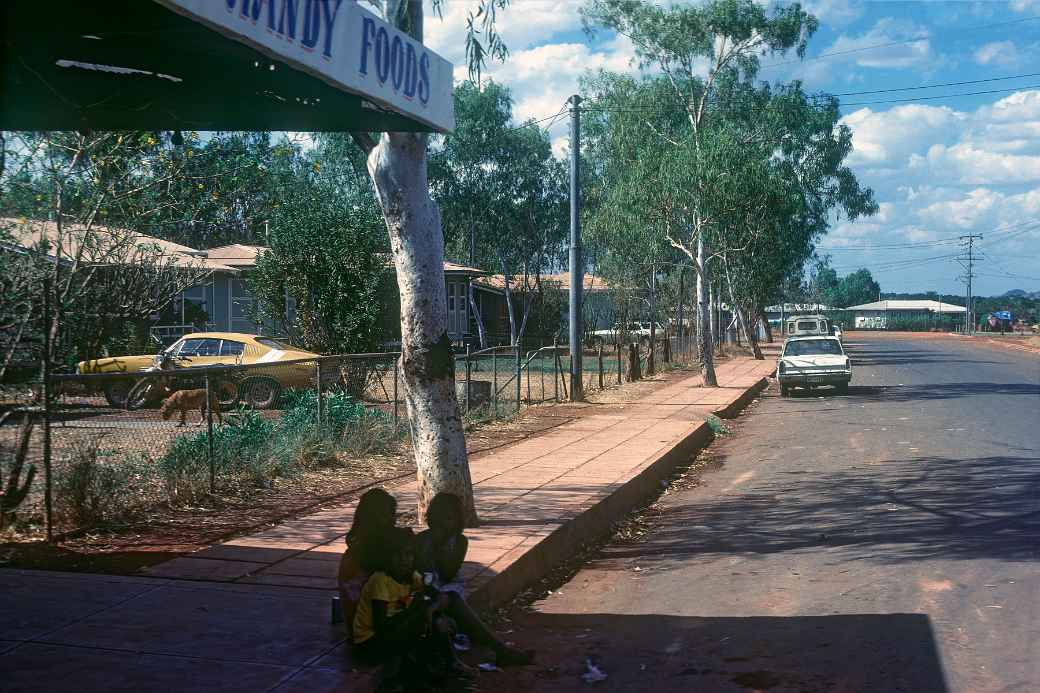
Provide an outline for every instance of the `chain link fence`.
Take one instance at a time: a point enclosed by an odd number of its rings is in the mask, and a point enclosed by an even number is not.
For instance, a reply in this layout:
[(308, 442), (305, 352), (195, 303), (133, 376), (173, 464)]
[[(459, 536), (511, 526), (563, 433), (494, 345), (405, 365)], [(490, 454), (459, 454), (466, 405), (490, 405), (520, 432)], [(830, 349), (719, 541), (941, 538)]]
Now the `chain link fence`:
[[(264, 486), (276, 478), (338, 454), (360, 456), (407, 441), (405, 389), (397, 352), (340, 355), (301, 360), (231, 365), (209, 364), (201, 357), (188, 364), (156, 358), (157, 365), (145, 371), (54, 375), (48, 384), (49, 395), (39, 383), (0, 390), (0, 521), (16, 508), (19, 521), (45, 525), (48, 536), (92, 525), (148, 505), (193, 502), (216, 491), (231, 493), (238, 487)], [(568, 400), (571, 353), (567, 346), (552, 345), (526, 351), (509, 345), (455, 355), (456, 392), (460, 408), (469, 422), (479, 422), (515, 416), (524, 406)], [(661, 339), (652, 349), (620, 344), (599, 346), (582, 352), (585, 392), (614, 387), (632, 378), (631, 349), (637, 349), (640, 376), (654, 360), (658, 369), (677, 361), (689, 363), (695, 355), (695, 340), (674, 336)]]

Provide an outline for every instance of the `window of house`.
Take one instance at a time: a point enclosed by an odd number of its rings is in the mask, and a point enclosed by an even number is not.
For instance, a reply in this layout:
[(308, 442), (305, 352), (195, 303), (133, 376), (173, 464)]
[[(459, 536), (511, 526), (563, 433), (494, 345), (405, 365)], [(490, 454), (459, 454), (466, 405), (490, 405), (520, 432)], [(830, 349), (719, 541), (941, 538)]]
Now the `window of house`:
[(466, 333), (468, 325), (468, 314), (466, 296), (466, 283), (450, 280), (447, 284), (447, 306), (448, 328), (449, 335), (456, 338)]
[(182, 291), (180, 305), (180, 325), (203, 325), (207, 322), (208, 316), (205, 285), (196, 285)]
[(254, 316), (255, 315), (256, 299), (249, 289), (247, 281), (240, 279), (230, 279), (230, 330), (236, 332), (253, 332), (257, 326)]

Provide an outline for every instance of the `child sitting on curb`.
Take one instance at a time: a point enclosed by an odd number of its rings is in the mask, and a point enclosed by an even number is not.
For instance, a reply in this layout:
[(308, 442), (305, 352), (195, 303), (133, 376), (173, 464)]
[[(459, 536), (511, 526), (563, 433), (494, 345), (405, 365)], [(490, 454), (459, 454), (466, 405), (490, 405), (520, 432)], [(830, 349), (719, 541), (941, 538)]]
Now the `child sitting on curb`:
[(397, 501), (391, 494), (379, 487), (367, 491), (361, 496), (355, 511), (352, 526), (346, 536), (347, 548), (340, 561), (337, 579), (343, 620), (349, 637), (351, 633), (356, 609), (364, 586), (373, 570), (373, 566), (366, 556), (366, 551), (373, 543), (372, 539), (382, 533), (394, 527), (396, 517)]
[(414, 570), (415, 538), (410, 529), (395, 527), (379, 533), (365, 549), (375, 570), (364, 585), (354, 618), (353, 627), (354, 651), (361, 662), (384, 665), (382, 688), (388, 690), (407, 690), (413, 685), (424, 685), (464, 670), (456, 658), (452, 643), (454, 624), (444, 613), (448, 600), (447, 596), (425, 585), (421, 576)]
[(427, 510), (427, 529), (416, 537), (416, 570), (444, 595), (446, 612), (457, 624), (460, 631), (468, 635), (479, 645), (490, 647), (495, 653), (498, 666), (525, 665), (533, 662), (533, 653), (512, 647), (503, 642), (481, 621), (464, 599), (464, 586), (457, 578), (468, 548), (468, 539), (463, 535), (464, 522), (463, 505), (460, 497), (454, 494), (442, 492), (435, 495)]

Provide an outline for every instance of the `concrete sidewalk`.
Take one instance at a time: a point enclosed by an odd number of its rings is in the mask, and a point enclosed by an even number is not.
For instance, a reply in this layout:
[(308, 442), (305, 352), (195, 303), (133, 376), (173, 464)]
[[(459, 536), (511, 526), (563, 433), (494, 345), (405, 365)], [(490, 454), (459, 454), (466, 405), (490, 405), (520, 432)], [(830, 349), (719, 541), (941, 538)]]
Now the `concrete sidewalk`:
[[(361, 682), (346, 658), (341, 633), (329, 626), (329, 594), (353, 510), (353, 503), (328, 509), (149, 568), (146, 577), (113, 577), (0, 569), (0, 681), (5, 690), (140, 690), (153, 688), (306, 691), (346, 689)], [(702, 388), (700, 375), (678, 380), (630, 403), (574, 405), (596, 409), (545, 433), (473, 459), (471, 467), (481, 528), (467, 531), (471, 546), (463, 570), (473, 602), (484, 606), (503, 602), (606, 529), (659, 484), (677, 463), (692, 456), (712, 438), (704, 417), (734, 415), (759, 390), (774, 364), (738, 358), (717, 367), (720, 388)], [(415, 482), (392, 488), (403, 509), (415, 505)]]

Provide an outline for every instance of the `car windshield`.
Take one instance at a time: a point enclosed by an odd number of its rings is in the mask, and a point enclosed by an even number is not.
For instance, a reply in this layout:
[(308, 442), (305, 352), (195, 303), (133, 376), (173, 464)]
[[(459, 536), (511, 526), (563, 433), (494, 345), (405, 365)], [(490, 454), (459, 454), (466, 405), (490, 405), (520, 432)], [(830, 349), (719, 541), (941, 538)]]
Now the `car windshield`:
[(192, 356), (215, 356), (219, 355), (220, 347), (220, 340), (209, 338), (192, 338), (185, 339), (180, 343), (179, 347), (175, 346), (171, 351), (181, 356), (191, 357)]
[(785, 347), (784, 356), (838, 355), (844, 354), (838, 341), (827, 339), (819, 339), (817, 340), (804, 340), (791, 342)]
[(283, 350), (295, 350), (295, 347), (283, 341), (268, 337), (258, 337), (254, 340), (261, 345), (274, 349)]

